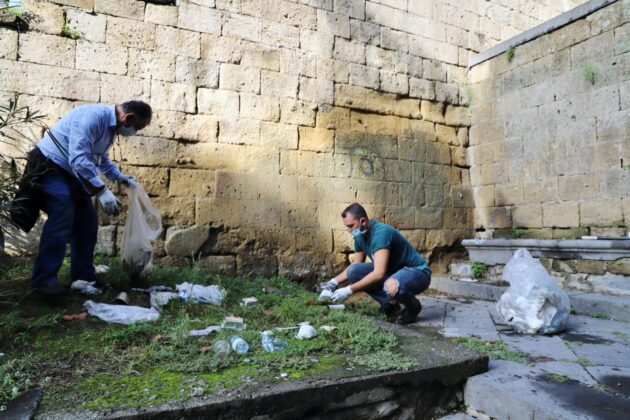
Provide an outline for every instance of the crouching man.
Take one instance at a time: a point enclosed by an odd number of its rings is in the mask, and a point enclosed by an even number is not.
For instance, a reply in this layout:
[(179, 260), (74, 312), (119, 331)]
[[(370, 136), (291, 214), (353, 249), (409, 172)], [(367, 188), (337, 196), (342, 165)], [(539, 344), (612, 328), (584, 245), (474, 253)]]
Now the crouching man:
[[(344, 210), (341, 215), (345, 226), (354, 239), (354, 262), (342, 272), (330, 280), (319, 285), (321, 289), (334, 291), (332, 301), (341, 302), (357, 291), (365, 291), (381, 304), (381, 311), (389, 317), (400, 311), (400, 304), (405, 305), (396, 323), (404, 325), (415, 322), (421, 310), (421, 304), (416, 295), (427, 289), (431, 280), (431, 271), (426, 261), (396, 229), (384, 223), (369, 218), (363, 206), (354, 202)], [(338, 284), (349, 279), (350, 285), (337, 289)], [(364, 262), (367, 255), (372, 262)]]

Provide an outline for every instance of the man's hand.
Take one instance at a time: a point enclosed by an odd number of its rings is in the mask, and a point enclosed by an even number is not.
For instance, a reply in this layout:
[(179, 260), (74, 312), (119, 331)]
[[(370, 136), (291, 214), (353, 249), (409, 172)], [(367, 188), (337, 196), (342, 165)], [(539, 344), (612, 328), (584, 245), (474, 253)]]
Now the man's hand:
[(338, 281), (334, 278), (333, 278), (328, 281), (319, 283), (317, 286), (317, 291), (321, 292), (325, 290), (334, 291), (338, 285)]
[(348, 286), (339, 289), (335, 291), (332, 297), (332, 301), (336, 303), (342, 302), (343, 301), (353, 294), (353, 292), (350, 286)]
[(136, 188), (140, 185), (139, 184), (132, 176), (124, 174), (123, 174), (116, 180), (119, 182), (123, 185), (130, 188)]
[(104, 212), (109, 215), (118, 215), (119, 211), (120, 202), (108, 188), (104, 188), (99, 194), (98, 192), (97, 198), (100, 205)]

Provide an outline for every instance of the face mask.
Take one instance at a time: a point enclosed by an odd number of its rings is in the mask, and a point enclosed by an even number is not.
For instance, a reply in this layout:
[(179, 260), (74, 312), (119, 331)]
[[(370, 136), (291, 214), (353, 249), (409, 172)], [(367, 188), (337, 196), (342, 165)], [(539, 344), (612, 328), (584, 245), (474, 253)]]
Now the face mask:
[(137, 132), (138, 131), (134, 128), (136, 127), (119, 127), (118, 130), (117, 130), (119, 134), (126, 137), (135, 135)]
[(351, 231), (351, 233), (352, 237), (356, 239), (359, 238), (363, 237), (363, 232), (358, 228)]

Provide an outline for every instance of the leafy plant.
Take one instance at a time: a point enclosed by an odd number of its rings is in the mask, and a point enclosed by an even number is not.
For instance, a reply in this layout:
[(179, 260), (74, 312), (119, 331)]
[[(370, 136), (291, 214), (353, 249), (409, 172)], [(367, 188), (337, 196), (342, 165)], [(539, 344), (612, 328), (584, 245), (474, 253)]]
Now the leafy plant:
[(596, 71), (595, 70), (592, 66), (586, 63), (584, 63), (581, 68), (582, 72), (582, 75), (585, 81), (586, 81), (593, 85), (595, 84)]
[(506, 345), (502, 340), (492, 341), (485, 341), (471, 337), (456, 337), (455, 341), (483, 354), (485, 354), (492, 359), (498, 359), (514, 361), (520, 363), (526, 364), (525, 356), (528, 354), (522, 352), (508, 349)]
[(513, 60), (515, 54), (516, 48), (515, 46), (511, 46), (506, 50), (505, 54), (506, 54), (507, 61), (510, 62)]
[(546, 374), (546, 378), (550, 380), (555, 382), (562, 383), (566, 382), (570, 379), (567, 376), (555, 373), (551, 373), (547, 375)]
[(511, 228), (511, 230), (513, 237), (517, 238), (521, 238), (525, 233), (525, 229), (521, 228), (514, 225)]
[(483, 277), (487, 270), (487, 266), (485, 263), (476, 261), (471, 263), (471, 270), (473, 278), (479, 278)]
[(81, 37), (79, 31), (71, 27), (70, 27), (66, 24), (64, 24), (61, 31), (61, 35), (68, 38), (75, 40)]

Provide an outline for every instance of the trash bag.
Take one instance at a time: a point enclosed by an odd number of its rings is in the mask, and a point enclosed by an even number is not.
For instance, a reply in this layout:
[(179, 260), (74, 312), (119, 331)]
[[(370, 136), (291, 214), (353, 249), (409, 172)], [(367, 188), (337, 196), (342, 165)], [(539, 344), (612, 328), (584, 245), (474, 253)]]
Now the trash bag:
[(100, 303), (96, 303), (90, 300), (86, 300), (83, 305), (90, 315), (95, 316), (104, 321), (112, 323), (116, 323), (128, 325), (138, 322), (143, 322), (154, 321), (158, 319), (160, 315), (156, 309), (152, 308), (146, 308), (135, 306), (116, 305)]
[(136, 281), (140, 279), (146, 278), (151, 274), (153, 266), (152, 262), (153, 252), (151, 241), (157, 239), (162, 229), (161, 218), (148, 196), (140, 184), (135, 187), (130, 187), (126, 188), (129, 199), (129, 209), (124, 231), (122, 243), (122, 261), (123, 267), (132, 281)]
[(185, 282), (176, 285), (176, 289), (179, 295), (179, 298), (184, 301), (190, 301), (196, 303), (208, 303), (216, 305), (220, 305), (223, 299), (225, 294), (219, 287), (214, 285), (206, 286)]
[(567, 294), (547, 272), (540, 262), (532, 257), (526, 249), (522, 248), (517, 250), (505, 267), (503, 274), (503, 278), (510, 283), (510, 287), (500, 298), (496, 307), (498, 312), (505, 322), (517, 331), (529, 334), (551, 334), (560, 332), (565, 329), (570, 311), (570, 302)]

